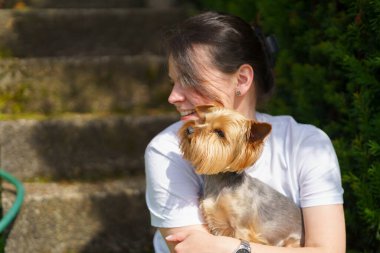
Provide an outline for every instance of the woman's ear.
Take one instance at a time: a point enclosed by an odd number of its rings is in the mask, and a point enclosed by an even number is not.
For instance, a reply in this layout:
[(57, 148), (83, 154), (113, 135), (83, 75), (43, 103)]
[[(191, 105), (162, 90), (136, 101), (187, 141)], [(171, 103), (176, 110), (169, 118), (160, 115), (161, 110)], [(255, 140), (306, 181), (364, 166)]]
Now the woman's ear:
[(252, 67), (248, 64), (244, 64), (240, 66), (236, 73), (237, 84), (236, 87), (236, 92), (240, 94), (242, 96), (246, 94), (250, 89), (254, 79), (254, 72)]

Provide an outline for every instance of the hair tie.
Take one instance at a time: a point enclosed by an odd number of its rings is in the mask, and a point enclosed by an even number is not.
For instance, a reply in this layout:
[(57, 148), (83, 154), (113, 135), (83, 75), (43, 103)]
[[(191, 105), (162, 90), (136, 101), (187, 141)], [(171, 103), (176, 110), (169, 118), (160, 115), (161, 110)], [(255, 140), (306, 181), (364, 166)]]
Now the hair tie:
[(276, 58), (278, 51), (279, 53), (279, 48), (276, 37), (274, 35), (270, 35), (265, 38), (265, 44), (267, 52), (269, 52), (269, 58), (270, 56), (269, 62), (271, 67), (273, 68), (275, 65)]
[(278, 51), (279, 53), (279, 48), (277, 40), (275, 36), (276, 35), (272, 35), (264, 37), (264, 36), (260, 29), (256, 27), (252, 27), (256, 35), (262, 43), (264, 48), (265, 54), (268, 62), (271, 68), (273, 68), (275, 65), (276, 58)]

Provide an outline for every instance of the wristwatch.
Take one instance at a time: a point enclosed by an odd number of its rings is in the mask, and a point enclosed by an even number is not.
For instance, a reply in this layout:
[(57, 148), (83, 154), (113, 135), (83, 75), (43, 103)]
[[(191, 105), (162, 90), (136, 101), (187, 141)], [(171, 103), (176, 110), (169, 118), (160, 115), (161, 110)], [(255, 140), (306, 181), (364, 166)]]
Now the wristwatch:
[(239, 246), (235, 252), (233, 253), (251, 253), (251, 248), (249, 242), (241, 239), (241, 242)]

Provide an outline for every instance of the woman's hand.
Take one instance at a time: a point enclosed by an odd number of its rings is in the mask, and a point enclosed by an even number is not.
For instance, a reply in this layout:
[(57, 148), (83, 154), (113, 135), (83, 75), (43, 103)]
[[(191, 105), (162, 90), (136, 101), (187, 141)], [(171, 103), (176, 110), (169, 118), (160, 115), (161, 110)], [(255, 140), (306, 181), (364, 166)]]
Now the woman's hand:
[(165, 238), (168, 244), (174, 244), (173, 251), (176, 253), (214, 253), (216, 252), (221, 253), (225, 252), (230, 253), (234, 252), (238, 247), (240, 243), (240, 240), (234, 238), (221, 236), (216, 236), (212, 235), (206, 231), (196, 230), (192, 230), (184, 230), (170, 235)]

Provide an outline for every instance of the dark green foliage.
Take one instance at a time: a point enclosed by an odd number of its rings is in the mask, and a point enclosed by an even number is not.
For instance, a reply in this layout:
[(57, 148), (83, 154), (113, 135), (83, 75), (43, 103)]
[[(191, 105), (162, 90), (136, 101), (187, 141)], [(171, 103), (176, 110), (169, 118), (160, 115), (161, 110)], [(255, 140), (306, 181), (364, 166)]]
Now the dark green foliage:
[(257, 12), (257, 8), (256, 3), (258, 1), (252, 0), (216, 0), (218, 1), (210, 0), (194, 0), (193, 2), (199, 7), (204, 10), (212, 10), (226, 12), (237, 15), (243, 18), (248, 21), (252, 21), (255, 16)]
[[(279, 0), (233, 1), (200, 1), (203, 8), (223, 10), (238, 14), (241, 9), (242, 16), (249, 21), (258, 18), (263, 29), (268, 34), (272, 33), (276, 35), (280, 45), (281, 51), (278, 57), (275, 71), (277, 88), (275, 95), (265, 109), (272, 114), (291, 114), (299, 121), (316, 125), (328, 133), (333, 141), (340, 162), (345, 192), (345, 210), (347, 230), (347, 251), (352, 252), (380, 252), (380, 105), (380, 0), (307, 1), (299, 0)], [(253, 10), (249, 15), (246, 10)], [(240, 7), (235, 7), (239, 1)]]

